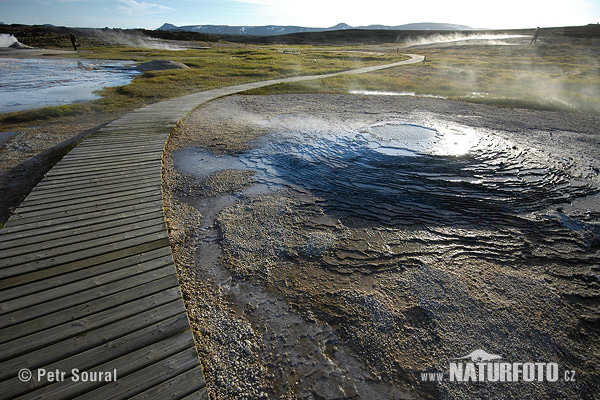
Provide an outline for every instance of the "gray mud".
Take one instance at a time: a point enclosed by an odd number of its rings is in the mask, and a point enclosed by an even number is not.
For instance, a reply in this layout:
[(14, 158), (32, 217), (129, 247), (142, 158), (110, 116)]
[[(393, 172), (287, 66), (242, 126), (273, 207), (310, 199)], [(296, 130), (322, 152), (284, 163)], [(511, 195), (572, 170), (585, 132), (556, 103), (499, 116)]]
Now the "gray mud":
[[(452, 398), (593, 398), (600, 389), (599, 308), (600, 269), (599, 118), (581, 115), (496, 108), (437, 99), (318, 95), (236, 96), (212, 102), (191, 113), (171, 137), (165, 171), (167, 214), (183, 288), (210, 389), (214, 398)], [(576, 371), (576, 382), (430, 383), (422, 381), (421, 372), (447, 371), (449, 362), (479, 348), (501, 356), (504, 362), (556, 362), (564, 370)]]

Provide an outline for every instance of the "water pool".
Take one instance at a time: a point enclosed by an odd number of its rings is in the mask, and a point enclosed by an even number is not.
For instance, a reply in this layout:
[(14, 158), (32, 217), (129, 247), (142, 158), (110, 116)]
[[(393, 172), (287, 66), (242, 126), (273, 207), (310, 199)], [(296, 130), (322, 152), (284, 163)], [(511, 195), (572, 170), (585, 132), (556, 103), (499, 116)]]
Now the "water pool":
[(57, 106), (96, 99), (100, 97), (96, 92), (104, 87), (124, 85), (130, 83), (134, 76), (140, 73), (133, 68), (133, 63), (128, 61), (60, 59), (36, 58), (0, 58), (0, 112), (4, 113), (38, 108), (48, 106)]

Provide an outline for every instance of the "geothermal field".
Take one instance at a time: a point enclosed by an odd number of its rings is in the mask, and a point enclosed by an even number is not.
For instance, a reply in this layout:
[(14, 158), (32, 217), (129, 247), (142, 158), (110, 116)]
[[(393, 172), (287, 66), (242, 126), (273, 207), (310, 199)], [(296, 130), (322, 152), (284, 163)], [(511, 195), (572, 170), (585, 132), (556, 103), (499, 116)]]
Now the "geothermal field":
[[(577, 397), (595, 387), (595, 298), (597, 291), (598, 246), (600, 242), (596, 118), (583, 118), (557, 113), (500, 109), (445, 100), (399, 96), (313, 95), (235, 96), (199, 108), (185, 119), (172, 138), (166, 185), (170, 207), (182, 210), (171, 222), (178, 231), (189, 230), (190, 236), (175, 245), (175, 253), (191, 282), (184, 285), (197, 312), (193, 323), (213, 364), (236, 366), (214, 369), (214, 379), (233, 392), (251, 393), (258, 388), (277, 397), (356, 398), (398, 398)], [(481, 348), (510, 360), (552, 360), (581, 372), (581, 380), (574, 383), (461, 384), (421, 382), (421, 372), (444, 371), (450, 360), (470, 352)], [(218, 135), (226, 126), (227, 140)]]
[[(173, 44), (177, 49), (142, 48), (139, 41), (120, 51), (108, 48), (105, 59), (50, 58), (45, 65), (53, 74), (12, 77), (0, 89), (30, 91), (0, 106), (0, 113), (44, 102), (58, 90), (79, 94), (91, 87), (121, 85), (85, 96), (103, 96), (93, 107), (67, 119), (49, 120), (53, 128), (13, 113), (1, 123), (6, 142), (1, 147), (5, 177), (26, 176), (28, 171), (50, 169), (49, 162), (20, 162), (46, 153), (41, 143), (64, 123), (75, 138), (75, 125), (87, 118), (99, 123), (118, 115), (117, 107), (136, 107), (166, 98), (232, 84), (396, 62), (417, 53), (424, 61), (370, 73), (278, 84), (212, 100), (188, 113), (169, 135), (163, 155), (162, 190), (165, 218), (180, 284), (210, 397), (216, 399), (564, 399), (594, 399), (600, 391), (600, 62), (600, 36), (570, 37), (561, 31), (531, 44), (531, 32), (518, 31), (471, 35), (430, 35), (391, 42), (329, 43), (320, 35), (285, 44), (246, 42)], [(173, 59), (191, 66), (190, 70), (134, 72), (131, 64), (154, 58)], [(18, 75), (23, 63), (38, 69), (47, 59), (10, 57), (0, 58), (0, 68)], [(512, 381), (492, 365), (518, 365), (526, 371)], [(451, 368), (470, 364), (482, 369), (469, 379)], [(3, 205), (3, 216), (28, 189), (26, 184)], [(523, 364), (552, 366), (534, 377)], [(65, 70), (78, 72), (72, 81), (59, 74)], [(44, 139), (29, 147), (28, 142), (34, 134)], [(21, 165), (17, 175), (8, 160)], [(18, 187), (6, 177), (3, 187)]]

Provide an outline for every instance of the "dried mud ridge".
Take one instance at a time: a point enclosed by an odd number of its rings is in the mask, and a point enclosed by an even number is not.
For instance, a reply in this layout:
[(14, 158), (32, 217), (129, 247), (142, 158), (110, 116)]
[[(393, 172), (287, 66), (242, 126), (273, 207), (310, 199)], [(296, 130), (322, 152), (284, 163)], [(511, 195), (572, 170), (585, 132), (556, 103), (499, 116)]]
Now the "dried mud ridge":
[[(600, 208), (598, 202), (597, 118), (554, 113), (499, 109), (434, 99), (309, 95), (253, 97), (236, 96), (209, 103), (188, 116), (169, 141), (165, 186), (174, 249), (207, 375), (215, 398), (265, 397), (274, 398), (524, 398), (593, 398), (599, 381)], [(449, 360), (480, 348), (503, 357), (507, 362), (555, 361), (564, 369), (574, 369), (580, 379), (576, 383), (430, 384), (420, 382), (420, 372), (447, 370)], [(417, 138), (394, 140), (404, 130)]]

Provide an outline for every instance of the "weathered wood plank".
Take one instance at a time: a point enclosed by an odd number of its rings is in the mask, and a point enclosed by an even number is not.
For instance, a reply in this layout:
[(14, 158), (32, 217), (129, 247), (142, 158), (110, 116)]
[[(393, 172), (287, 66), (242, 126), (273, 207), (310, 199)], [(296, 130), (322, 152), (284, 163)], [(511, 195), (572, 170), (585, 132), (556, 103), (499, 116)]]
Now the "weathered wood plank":
[(22, 305), (32, 305), (60, 297), (65, 290), (75, 291), (82, 290), (112, 279), (119, 279), (124, 276), (128, 276), (145, 271), (162, 267), (173, 263), (170, 247), (163, 247), (114, 261), (97, 265), (91, 265), (84, 268), (52, 276), (46, 276), (42, 281), (36, 280), (23, 285), (6, 289), (0, 291), (0, 309), (8, 311), (16, 309)]
[[(113, 383), (107, 384), (93, 391), (81, 396), (81, 399), (96, 399), (100, 398), (127, 399), (151, 388), (173, 377), (186, 372), (194, 368), (198, 365), (198, 356), (195, 348), (191, 347), (189, 342), (184, 341), (179, 344), (184, 350), (174, 355), (171, 352), (180, 346), (175, 345), (170, 348), (164, 349), (159, 349), (145, 356), (154, 358), (157, 362), (121, 378), (117, 382)], [(130, 363), (133, 361), (123, 360), (123, 363)], [(197, 390), (203, 387), (196, 385)], [(164, 358), (166, 354), (171, 357)]]
[(28, 201), (22, 203), (23, 210), (36, 209), (33, 207), (53, 207), (65, 205), (77, 204), (82, 201), (88, 201), (101, 197), (106, 198), (115, 197), (109, 195), (117, 195), (128, 192), (135, 191), (143, 192), (160, 187), (161, 182), (157, 177), (144, 180), (140, 179), (137, 183), (133, 182), (129, 182), (125, 183), (117, 182), (113, 185), (102, 188), (97, 188), (93, 186), (68, 193), (61, 194), (57, 193), (53, 196), (44, 196), (32, 195)]
[(199, 388), (204, 388), (206, 384), (203, 371), (201, 366), (194, 367), (195, 368), (176, 376), (169, 380), (148, 390), (130, 398), (132, 400), (157, 399), (177, 399), (197, 393)]
[(91, 331), (84, 335), (79, 335), (4, 362), (0, 366), (0, 380), (12, 379), (16, 372), (22, 368), (35, 369), (42, 367), (51, 370), (67, 371), (74, 366), (87, 369), (125, 355), (132, 351), (148, 346), (153, 343), (175, 335), (190, 329), (186, 314), (175, 308), (171, 308), (174, 315), (164, 314), (165, 320), (154, 320), (155, 315), (147, 311), (107, 325)]
[(117, 207), (123, 207), (129, 205), (141, 205), (162, 199), (162, 194), (159, 189), (142, 192), (137, 195), (133, 194), (106, 199), (95, 204), (87, 204), (80, 207), (74, 206), (61, 209), (45, 210), (38, 210), (25, 213), (15, 213), (7, 223), (7, 225), (12, 226), (19, 223), (26, 223), (46, 220), (51, 219), (58, 219), (64, 217), (82, 214), (87, 214), (103, 210), (112, 210)]
[[(56, 315), (56, 313), (84, 304), (88, 305), (95, 301), (103, 301), (110, 302), (109, 296), (117, 297), (121, 300), (125, 299), (127, 290), (141, 286), (146, 285), (151, 282), (172, 277), (172, 265), (169, 264), (160, 268), (143, 272), (137, 275), (122, 278), (121, 280), (109, 282), (89, 289), (78, 292), (64, 293), (65, 296), (9, 312), (3, 314), (0, 320), (0, 329), (44, 317), (51, 314)], [(173, 283), (172, 278), (169, 282)]]
[(52, 212), (58, 210), (84, 208), (95, 203), (102, 203), (102, 201), (114, 201), (115, 199), (130, 198), (135, 198), (137, 194), (160, 193), (160, 188), (150, 185), (139, 189), (132, 187), (115, 192), (111, 191), (105, 194), (100, 194), (95, 196), (66, 200), (61, 203), (55, 203), (35, 204), (24, 207), (19, 211), (18, 215), (23, 215), (40, 211), (47, 212)]
[(30, 193), (30, 194), (36, 201), (54, 196), (61, 197), (59, 196), (76, 195), (83, 193), (90, 193), (96, 191), (108, 189), (117, 185), (125, 186), (136, 182), (136, 180), (143, 183), (149, 182), (147, 183), (161, 184), (161, 178), (156, 176), (156, 171), (149, 171), (146, 173), (140, 173), (137, 175), (132, 175), (116, 178), (105, 178), (96, 182), (82, 182), (77, 185), (72, 185), (66, 188), (62, 185), (57, 185), (54, 187), (41, 188)]
[[(193, 339), (189, 331), (169, 337), (145, 347), (131, 352), (122, 357), (86, 370), (90, 372), (107, 372), (117, 370), (118, 384), (125, 380), (130, 380), (133, 384), (128, 385), (131, 390), (142, 388), (152, 385), (151, 380), (156, 377), (148, 376), (148, 372), (155, 373), (157, 369), (156, 364), (171, 368), (172, 374), (190, 369), (189, 350), (193, 345)], [(96, 399), (111, 398), (111, 389), (115, 386), (101, 382), (79, 382), (75, 384), (71, 381), (70, 371), (78, 366), (72, 366), (66, 370), (65, 380), (47, 385), (43, 382), (39, 383), (33, 380), (25, 384), (13, 378), (7, 387), (18, 393), (11, 393), (12, 397), (21, 394), (27, 394), (27, 398), (47, 399), (70, 398), (83, 395), (87, 392), (95, 393)], [(145, 384), (138, 381), (146, 377)], [(37, 386), (42, 386), (41, 388), (31, 392)], [(165, 363), (164, 357), (168, 357)], [(148, 365), (151, 367), (142, 368)]]
[(68, 170), (72, 170), (76, 171), (84, 168), (91, 169), (94, 167), (109, 165), (115, 166), (118, 163), (126, 163), (144, 161), (155, 160), (162, 157), (162, 153), (161, 149), (156, 149), (152, 150), (146, 149), (140, 149), (141, 152), (136, 154), (120, 155), (115, 151), (112, 155), (107, 152), (101, 157), (89, 157), (75, 160), (71, 159), (66, 160), (58, 166), (55, 172), (63, 172)]
[[(5, 249), (20, 246), (24, 242), (27, 244), (37, 243), (85, 233), (145, 220), (156, 216), (161, 211), (161, 207), (150, 207), (139, 210), (134, 210), (92, 218), (86, 220), (62, 224), (60, 229), (55, 225), (13, 232), (0, 235), (0, 248)], [(26, 238), (26, 242), (22, 240)]]
[[(93, 303), (93, 310), (86, 310), (85, 306), (73, 308), (72, 316), (67, 312), (60, 312), (34, 321), (3, 329), (1, 340), (8, 340), (0, 345), (0, 356), (3, 361), (48, 346), (66, 339), (80, 335), (116, 321), (150, 310), (160, 315), (168, 314), (174, 310), (185, 311), (179, 287), (173, 287), (167, 278), (162, 280), (153, 282), (149, 285), (141, 286), (128, 291), (126, 299), (119, 299), (115, 296), (108, 297), (110, 304)], [(18, 330), (22, 327), (23, 331)]]
[(197, 391), (179, 400), (209, 400), (209, 397), (208, 392), (206, 387), (198, 391)]
[(46, 195), (54, 193), (58, 195), (66, 193), (72, 190), (86, 190), (91, 187), (100, 188), (114, 184), (130, 182), (134, 179), (138, 177), (141, 179), (151, 179), (157, 177), (157, 169), (153, 167), (143, 170), (129, 171), (124, 173), (112, 174), (107, 174), (95, 177), (91, 177), (87, 180), (78, 180), (52, 181), (48, 180), (46, 185), (34, 188), (36, 190), (31, 192), (35, 196), (42, 195)]
[(57, 233), (48, 240), (40, 241), (36, 243), (26, 238), (20, 241), (12, 241), (10, 248), (3, 249), (1, 258), (15, 257), (19, 255), (29, 255), (33, 258), (36, 257), (35, 253), (39, 253), (45, 250), (58, 249), (68, 245), (75, 245), (85, 248), (87, 243), (97, 239), (124, 234), (158, 225), (162, 229), (164, 229), (164, 219), (148, 213), (144, 218), (138, 216), (126, 219), (116, 220), (109, 224), (103, 224), (92, 226), (96, 229), (78, 229), (64, 231)]
[(1, 231), (0, 238), (8, 237), (8, 241), (12, 235), (19, 233), (28, 236), (36, 235), (36, 232), (27, 232), (29, 231), (46, 230), (42, 233), (58, 231), (64, 229), (70, 229), (80, 225), (96, 223), (99, 219), (120, 217), (122, 215), (127, 215), (131, 213), (141, 212), (148, 209), (158, 208), (162, 209), (162, 197), (153, 201), (135, 202), (128, 204), (123, 204), (110, 208), (100, 209), (96, 211), (63, 216), (52, 219), (35, 219), (31, 222), (26, 222), (26, 218), (22, 218), (18, 223), (12, 223), (8, 226), (4, 226)]
[(85, 242), (48, 249), (43, 249), (35, 253), (31, 253), (21, 254), (4, 258), (0, 258), (0, 276), (2, 278), (43, 268), (61, 263), (83, 259), (95, 254), (100, 254), (120, 248), (124, 244), (137, 244), (142, 241), (150, 241), (167, 236), (163, 220), (160, 223), (134, 231), (130, 231), (86, 241)]
[(24, 284), (38, 281), (52, 277), (56, 277), (68, 272), (76, 271), (91, 267), (113, 262), (120, 263), (126, 263), (133, 256), (138, 256), (145, 252), (160, 249), (170, 249), (170, 245), (168, 237), (161, 237), (160, 239), (139, 243), (135, 243), (130, 246), (124, 246), (120, 249), (115, 249), (109, 252), (62, 264), (46, 266), (46, 268), (12, 276), (8, 278), (0, 279), (0, 289), (12, 288)]
[(80, 175), (84, 173), (94, 174), (98, 175), (106, 172), (115, 171), (122, 171), (129, 170), (137, 168), (144, 166), (151, 165), (156, 166), (156, 160), (152, 159), (147, 160), (143, 160), (135, 161), (113, 165), (97, 166), (93, 166), (86, 168), (82, 171), (72, 170), (65, 171), (57, 170), (52, 170), (45, 176), (51, 179), (60, 177), (62, 178), (74, 175)]

